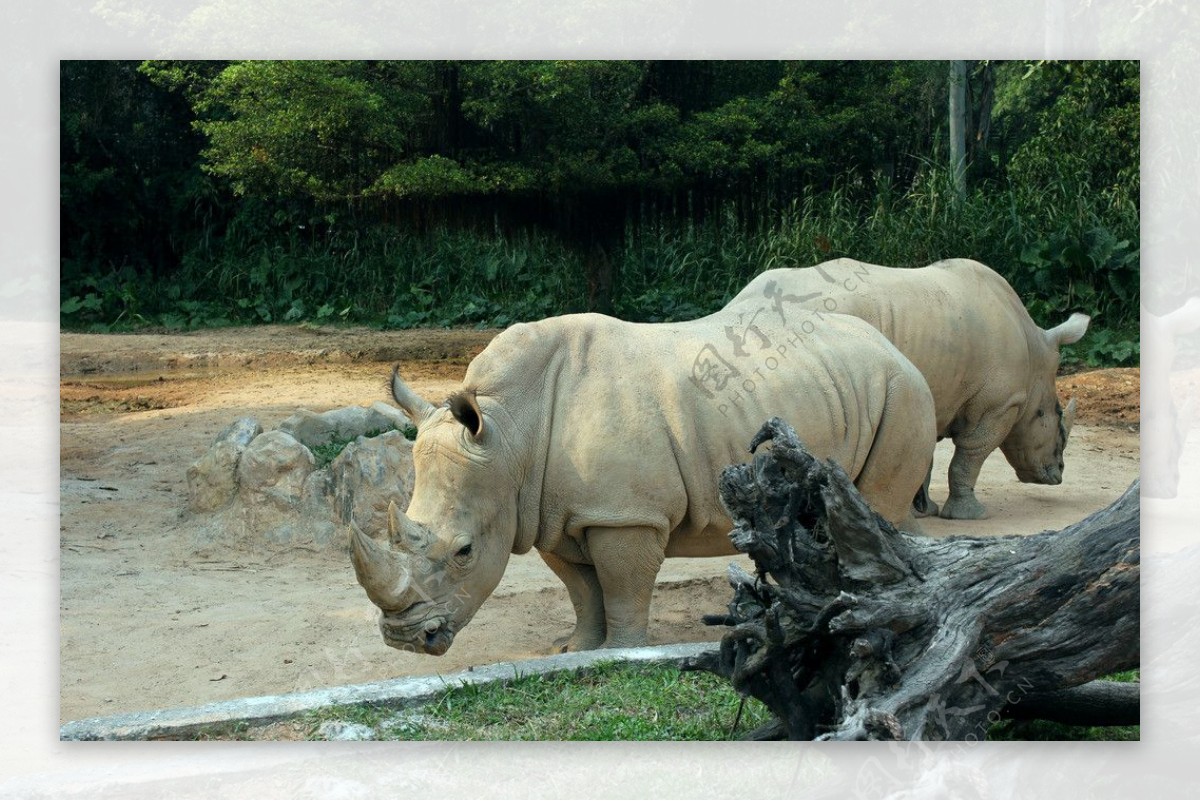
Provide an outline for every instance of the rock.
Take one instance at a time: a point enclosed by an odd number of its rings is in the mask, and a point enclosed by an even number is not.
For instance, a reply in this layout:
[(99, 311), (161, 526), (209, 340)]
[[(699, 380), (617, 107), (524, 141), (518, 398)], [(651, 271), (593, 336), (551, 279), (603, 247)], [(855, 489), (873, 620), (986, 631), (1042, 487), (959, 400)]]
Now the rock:
[(264, 532), (268, 539), (279, 541), (290, 541), (295, 535), (296, 512), (300, 504), (304, 482), (315, 469), (315, 460), (310, 450), (289, 434), (282, 431), (270, 431), (257, 436), (243, 452), (237, 466), (238, 496), (244, 507), (243, 523), (252, 530)]
[(262, 425), (253, 417), (243, 417), (233, 422), (217, 436), (215, 442), (229, 441), (245, 447), (256, 437), (263, 433)]
[(217, 436), (212, 447), (199, 459), (190, 466), (187, 472), (188, 494), (188, 510), (199, 513), (213, 512), (227, 505), (237, 492), (237, 478), (236, 469), (242, 453), (252, 440), (263, 432), (261, 426), (254, 418), (247, 417), (235, 421)]
[(320, 725), (317, 734), (323, 739), (329, 741), (354, 741), (373, 740), (377, 737), (375, 730), (371, 727), (361, 724), (338, 721), (326, 721)]
[[(393, 502), (406, 509), (413, 489), (412, 443), (394, 426), (409, 424), (401, 412), (380, 403), (371, 408), (351, 407), (318, 414), (304, 410), (289, 417), (284, 428), (264, 433), (256, 421), (245, 417), (226, 428), (211, 447), (188, 471), (189, 490), (188, 511), (207, 515), (196, 536), (203, 545), (230, 538), (327, 547), (348, 546), (346, 534), (351, 519), (372, 534), (386, 531), (388, 503)], [(317, 442), (339, 439), (364, 427), (368, 433), (385, 428), (383, 435), (368, 437), (358, 433), (329, 466), (317, 470), (313, 452), (296, 434)]]
[(409, 735), (419, 733), (423, 731), (442, 731), (450, 728), (446, 722), (435, 717), (417, 712), (405, 712), (381, 721), (378, 727), (379, 731), (391, 735)]
[(394, 428), (401, 431), (412, 425), (407, 416), (397, 408), (380, 401), (377, 401), (370, 407), (373, 412), (391, 421)]
[(315, 470), (307, 477), (302, 488), (300, 505), (297, 513), (299, 517), (305, 521), (310, 537), (315, 545), (326, 546), (340, 537), (339, 542), (347, 542), (344, 526), (335, 525), (332, 510), (334, 490), (328, 468)]
[(328, 467), (333, 516), (336, 523), (347, 527), (353, 519), (365, 532), (372, 534), (387, 531), (387, 506), (393, 501), (402, 509), (406, 508), (412, 493), (414, 477), (411, 443), (398, 431), (394, 430), (378, 437), (370, 438), (361, 437), (346, 447)]
[(403, 415), (396, 410), (385, 412), (376, 407), (389, 408), (384, 404), (378, 403), (370, 408), (355, 406), (332, 410), (320, 414), (307, 410), (301, 410), (280, 423), (279, 430), (290, 434), (298, 441), (310, 448), (321, 446), (337, 440), (352, 440), (358, 437), (380, 433), (397, 428), (397, 416), (404, 420)]

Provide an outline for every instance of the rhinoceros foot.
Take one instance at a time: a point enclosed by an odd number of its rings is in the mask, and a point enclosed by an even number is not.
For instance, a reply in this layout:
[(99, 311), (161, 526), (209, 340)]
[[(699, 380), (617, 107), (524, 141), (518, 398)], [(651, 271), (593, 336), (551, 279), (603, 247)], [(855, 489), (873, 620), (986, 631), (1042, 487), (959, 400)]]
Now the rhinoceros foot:
[(554, 641), (552, 653), (559, 653), (574, 652), (598, 649), (604, 646), (604, 632), (597, 632), (591, 631), (583, 632), (575, 631), (571, 635), (558, 638)]
[(912, 512), (914, 518), (935, 517), (939, 515), (940, 509), (939, 505), (930, 498), (926, 492), (919, 492), (913, 501)]
[(955, 519), (966, 520), (983, 519), (986, 515), (985, 507), (972, 495), (970, 496), (951, 496), (941, 507), (939, 516), (945, 519)]

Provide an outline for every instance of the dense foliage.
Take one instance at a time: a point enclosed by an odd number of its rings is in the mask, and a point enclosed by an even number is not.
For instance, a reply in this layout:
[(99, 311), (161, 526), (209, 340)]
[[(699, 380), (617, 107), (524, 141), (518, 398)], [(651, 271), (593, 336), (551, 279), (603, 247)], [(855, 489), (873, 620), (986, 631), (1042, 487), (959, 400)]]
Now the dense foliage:
[(62, 323), (66, 327), (189, 326), (308, 320), (400, 326), (474, 324), (493, 325), (592, 308), (636, 320), (682, 319), (714, 310), (755, 273), (769, 266), (806, 265), (839, 255), (904, 267), (957, 256), (981, 259), (1007, 276), (1042, 325), (1080, 309), (1095, 316), (1094, 333), (1081, 343), (1075, 357), (1093, 363), (1123, 363), (1137, 358), (1139, 143), (1139, 76), (1136, 62), (973, 62), (969, 70), (968, 190), (956, 193), (947, 171), (947, 62), (646, 62), (265, 61), (259, 62), (63, 62), (61, 67)]

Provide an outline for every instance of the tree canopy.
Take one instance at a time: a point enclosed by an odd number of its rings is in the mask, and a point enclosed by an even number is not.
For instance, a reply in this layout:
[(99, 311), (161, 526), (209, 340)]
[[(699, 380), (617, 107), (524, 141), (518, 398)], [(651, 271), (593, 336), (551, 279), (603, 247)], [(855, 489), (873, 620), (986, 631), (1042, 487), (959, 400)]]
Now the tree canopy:
[[(590, 308), (663, 319), (707, 308), (772, 258), (800, 264), (838, 255), (910, 265), (948, 256), (978, 257), (1005, 273), (1042, 318), (1083, 300), (1121, 326), (1112, 304), (1137, 298), (1139, 73), (1137, 62), (968, 62), (968, 198), (949, 211), (947, 62), (879, 61), (400, 61), (64, 62), (61, 67), (63, 322), (195, 324), (281, 316), (257, 311), (277, 294), (293, 320), (314, 315), (319, 293), (333, 291), (353, 309), (346, 318), (405, 324), (495, 321), (511, 314), (552, 313)], [(526, 253), (520, 267), (481, 268), (494, 278), (469, 299), (421, 283), (439, 247), (491, 250), (484, 262), (515, 264), (514, 247)], [(402, 280), (380, 282), (356, 300), (338, 283), (333, 267), (378, 276), (390, 257)], [(434, 293), (429, 307), (476, 305), (465, 318), (417, 315), (421, 290)], [(559, 292), (558, 304), (517, 304), (516, 287)]]

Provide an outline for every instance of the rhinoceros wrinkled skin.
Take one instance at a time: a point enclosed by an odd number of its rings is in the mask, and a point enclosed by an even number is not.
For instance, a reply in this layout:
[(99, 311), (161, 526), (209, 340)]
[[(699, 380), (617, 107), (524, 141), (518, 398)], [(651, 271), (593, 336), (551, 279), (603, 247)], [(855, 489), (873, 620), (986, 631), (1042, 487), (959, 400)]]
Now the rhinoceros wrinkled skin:
[(717, 556), (735, 553), (728, 535), (732, 525), (718, 497), (718, 476), (723, 467), (750, 459), (748, 445), (767, 419), (777, 415), (790, 423), (815, 454), (837, 460), (880, 516), (914, 530), (909, 503), (927, 473), (935, 439), (933, 400), (921, 375), (880, 333), (853, 317), (802, 312), (781, 315), (766, 307), (722, 312), (688, 323), (634, 324), (595, 314), (572, 315), (513, 326), (502, 333), (469, 365), (462, 388), (438, 407), (420, 398), (393, 374), (393, 398), (419, 428), (414, 445), (415, 487), (407, 513), (391, 508), (388, 543), (379, 542), (352, 528), (352, 555), (358, 579), (381, 612), (380, 626), (385, 642), (396, 648), (441, 655), (500, 581), (510, 555), (535, 549), (566, 585), (577, 615), (575, 630), (560, 645), (565, 651), (646, 644), (650, 598), (657, 573), (665, 556)]
[[(1080, 340), (1090, 319), (1081, 313), (1047, 332), (1036, 325), (1012, 287), (997, 273), (977, 261), (954, 258), (916, 269), (890, 268), (847, 259), (838, 259), (807, 268), (779, 268), (762, 272), (729, 303), (727, 308), (771, 302), (780, 307), (797, 307), (855, 315), (879, 329), (924, 375), (935, 399), (938, 436), (952, 438), (956, 447), (948, 470), (949, 496), (939, 511), (944, 518), (979, 519), (987, 513), (973, 492), (979, 472), (986, 457), (999, 447), (1023, 483), (1060, 484), (1063, 476), (1063, 453), (1074, 417), (1074, 399), (1064, 409), (1058, 401), (1055, 385), (1060, 346)], [(923, 490), (921, 497), (929, 514), (940, 513)]]

